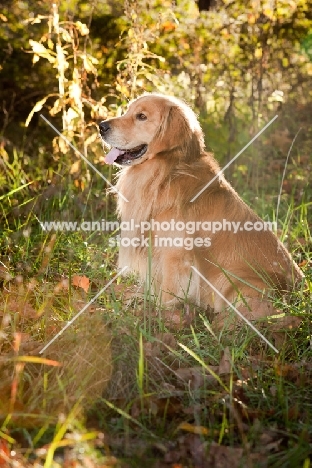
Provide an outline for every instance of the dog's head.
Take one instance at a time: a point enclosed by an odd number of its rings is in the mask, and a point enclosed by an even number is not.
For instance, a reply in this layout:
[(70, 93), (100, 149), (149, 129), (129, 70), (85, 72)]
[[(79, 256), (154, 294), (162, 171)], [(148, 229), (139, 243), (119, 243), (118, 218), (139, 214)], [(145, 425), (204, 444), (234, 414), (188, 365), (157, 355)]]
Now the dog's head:
[(140, 97), (131, 103), (126, 113), (120, 117), (101, 122), (99, 126), (102, 139), (113, 147), (106, 157), (106, 162), (110, 164), (115, 163), (122, 166), (137, 165), (156, 157), (176, 157), (179, 161), (190, 162), (198, 158), (204, 147), (202, 130), (194, 113), (185, 103), (174, 98), (156, 94), (150, 94)]

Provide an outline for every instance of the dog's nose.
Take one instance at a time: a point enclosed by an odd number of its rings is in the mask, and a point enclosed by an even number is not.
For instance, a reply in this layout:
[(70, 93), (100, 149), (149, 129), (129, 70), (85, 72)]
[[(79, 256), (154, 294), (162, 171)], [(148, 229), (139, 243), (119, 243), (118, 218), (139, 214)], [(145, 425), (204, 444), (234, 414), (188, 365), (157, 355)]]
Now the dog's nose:
[(101, 136), (105, 136), (105, 135), (110, 129), (111, 128), (109, 122), (107, 121), (103, 121), (99, 124), (100, 132)]

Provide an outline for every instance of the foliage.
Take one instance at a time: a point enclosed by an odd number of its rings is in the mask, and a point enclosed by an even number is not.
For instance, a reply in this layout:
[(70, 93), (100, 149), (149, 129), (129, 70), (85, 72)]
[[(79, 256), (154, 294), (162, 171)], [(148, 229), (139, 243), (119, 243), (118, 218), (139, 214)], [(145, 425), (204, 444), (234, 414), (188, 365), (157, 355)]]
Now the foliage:
[[(91, 96), (91, 86), (96, 86), (97, 72), (95, 66), (99, 61), (87, 51), (87, 38), (89, 31), (88, 26), (80, 21), (60, 21), (59, 11), (56, 4), (52, 4), (51, 13), (47, 18), (40, 16), (35, 17), (31, 23), (46, 20), (49, 26), (49, 32), (43, 35), (39, 42), (30, 40), (30, 45), (34, 54), (33, 63), (37, 62), (41, 58), (46, 59), (57, 71), (58, 90), (57, 97), (49, 111), (50, 116), (62, 113), (62, 135), (53, 139), (54, 152), (57, 154), (61, 153), (65, 154), (69, 152), (69, 146), (68, 141), (75, 141), (79, 150), (86, 156), (88, 147), (97, 140), (97, 134), (94, 130), (92, 121), (87, 123), (85, 117), (85, 107), (89, 108), (89, 118), (94, 119), (107, 119), (107, 110), (104, 104), (105, 96), (97, 103)], [(27, 128), (35, 112), (39, 112), (49, 98), (56, 94), (48, 94), (34, 106), (25, 123)], [(77, 161), (71, 166), (70, 174), (79, 172), (81, 160), (79, 156)], [(48, 49), (42, 44), (47, 43)]]
[[(296, 106), (308, 104), (310, 93), (309, 82), (312, 72), (310, 57), (311, 19), (311, 0), (277, 0), (273, 2), (250, 0), (246, 2), (221, 0), (210, 10), (199, 13), (194, 0), (139, 2), (132, 0), (114, 2), (107, 0), (95, 1), (91, 4), (81, 0), (74, 0), (69, 4), (61, 3), (53, 9), (48, 1), (24, 3), (14, 0), (11, 8), (4, 6), (1, 18), (4, 28), (2, 35), (2, 77), (4, 89), (12, 91), (0, 94), (6, 116), (2, 124), (5, 148), (11, 141), (27, 148), (34, 144), (38, 147), (47, 146), (47, 136), (51, 134), (37, 117), (22, 139), (24, 123), (33, 106), (49, 110), (50, 115), (62, 114), (62, 121), (56, 120), (56, 125), (70, 137), (74, 136), (79, 149), (85, 154), (87, 146), (96, 138), (94, 123), (108, 114), (116, 114), (116, 105), (123, 104), (143, 91), (157, 90), (184, 98), (199, 110), (205, 130), (209, 137), (208, 144), (222, 156), (230, 156), (237, 148), (237, 133), (243, 135), (248, 121), (252, 132), (261, 127), (271, 113), (293, 98)], [(55, 139), (55, 150), (68, 151), (64, 140)], [(212, 129), (216, 124), (223, 125), (219, 140), (215, 140)], [(20, 130), (17, 138), (12, 126), (17, 120)], [(34, 54), (33, 61), (25, 51), (29, 50), (29, 40)], [(95, 160), (100, 161), (95, 144), (90, 151), (95, 153)]]

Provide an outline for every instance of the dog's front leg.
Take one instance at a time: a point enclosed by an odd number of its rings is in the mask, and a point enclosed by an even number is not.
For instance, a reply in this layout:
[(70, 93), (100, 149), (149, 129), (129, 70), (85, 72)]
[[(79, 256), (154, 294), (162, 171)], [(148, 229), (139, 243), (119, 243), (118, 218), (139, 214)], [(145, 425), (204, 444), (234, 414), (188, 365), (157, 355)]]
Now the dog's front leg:
[(191, 267), (193, 263), (193, 258), (191, 254), (185, 253), (185, 250), (181, 251), (181, 249), (165, 249), (160, 252), (158, 266), (158, 270), (156, 276), (156, 285), (161, 295), (161, 301), (163, 305), (172, 306), (188, 300), (196, 304), (200, 304), (199, 291), (199, 282), (198, 278), (194, 276)]

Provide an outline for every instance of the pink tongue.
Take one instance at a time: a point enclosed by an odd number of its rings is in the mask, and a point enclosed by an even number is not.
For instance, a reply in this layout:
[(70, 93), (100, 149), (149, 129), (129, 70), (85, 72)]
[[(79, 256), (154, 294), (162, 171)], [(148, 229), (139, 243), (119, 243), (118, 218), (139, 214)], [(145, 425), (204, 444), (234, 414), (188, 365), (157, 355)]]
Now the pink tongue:
[(122, 153), (123, 152), (116, 148), (112, 148), (106, 156), (105, 158), (105, 162), (108, 164), (113, 164), (113, 163), (117, 158), (118, 156), (122, 154)]

